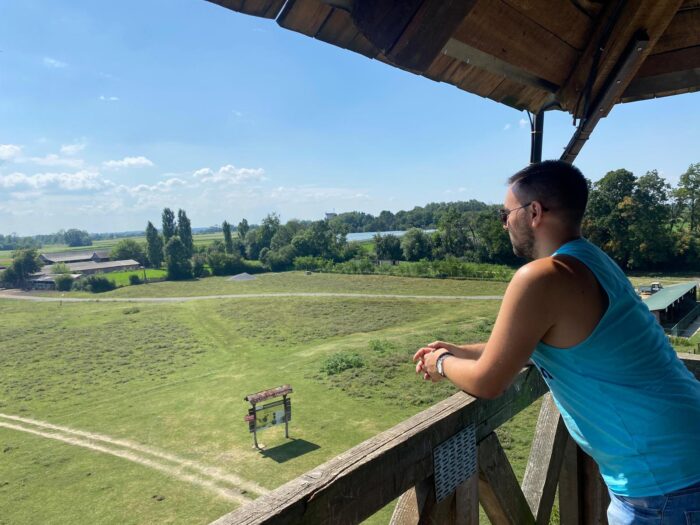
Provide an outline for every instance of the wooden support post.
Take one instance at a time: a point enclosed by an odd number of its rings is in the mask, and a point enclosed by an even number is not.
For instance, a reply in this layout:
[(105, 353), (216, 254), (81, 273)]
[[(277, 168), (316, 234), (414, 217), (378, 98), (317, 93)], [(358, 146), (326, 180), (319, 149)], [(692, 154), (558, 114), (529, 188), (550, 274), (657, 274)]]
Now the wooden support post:
[(429, 492), (433, 490), (434, 477), (429, 477), (410, 489), (400, 496), (398, 500), (390, 521), (390, 525), (417, 525), (419, 521), (420, 516), (423, 511)]
[(579, 501), (578, 455), (576, 443), (569, 437), (565, 445), (565, 453), (559, 480), (559, 503), (560, 525), (582, 525)]
[(521, 490), (516, 477), (495, 433), (492, 433), (479, 444), (478, 462), (479, 468), (479, 496), (480, 502), (490, 520), (493, 525), (529, 525), (535, 523), (535, 519)]
[(550, 393), (544, 395), (531, 450), (522, 485), (524, 495), (535, 518), (538, 525), (548, 525), (564, 457), (565, 449), (569, 436), (566, 428)]
[(479, 494), (478, 489), (479, 477), (477, 473), (461, 484), (456, 490), (455, 503), (455, 525), (479, 525)]
[(598, 466), (592, 458), (586, 454), (571, 440), (566, 450), (564, 463), (560, 480), (560, 521), (562, 525), (607, 525), (607, 510), (610, 500), (607, 488), (599, 472)]

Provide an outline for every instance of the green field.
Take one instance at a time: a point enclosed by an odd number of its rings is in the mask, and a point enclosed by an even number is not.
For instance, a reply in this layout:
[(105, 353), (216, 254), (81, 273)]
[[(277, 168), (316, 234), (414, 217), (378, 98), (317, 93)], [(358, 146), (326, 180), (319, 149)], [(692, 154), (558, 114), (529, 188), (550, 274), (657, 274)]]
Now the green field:
[[(274, 488), (454, 393), (448, 383), (433, 385), (416, 378), (410, 358), (417, 346), (436, 339), (469, 342), (487, 339), (500, 301), (421, 298), (303, 296), (257, 297), (251, 294), (280, 293), (349, 293), (439, 296), (501, 295), (506, 283), (290, 272), (281, 274), (259, 274), (255, 280), (238, 282), (222, 278), (157, 283), (122, 288), (105, 294), (86, 294), (89, 298), (131, 297), (135, 302), (33, 302), (0, 300), (0, 452), (0, 524), (59, 523), (205, 523)], [(291, 440), (285, 440), (282, 428), (267, 430), (260, 436), (267, 449), (262, 453), (255, 451), (243, 417), (248, 407), (244, 395), (285, 383), (294, 386)], [(538, 411), (538, 402), (497, 431), (518, 476), (522, 478)], [(136, 297), (189, 297), (245, 293), (247, 298), (223, 298), (188, 302), (140, 303)], [(329, 374), (330, 358), (351, 357), (362, 366)], [(392, 511), (391, 505), (368, 520), (372, 524), (387, 523)]]
[[(451, 386), (426, 384), (415, 376), (410, 356), (419, 345), (438, 338), (463, 341), (483, 340), (488, 334), (500, 302), (374, 298), (300, 297), (262, 297), (245, 300), (227, 299), (168, 304), (124, 303), (32, 303), (0, 299), (2, 347), (0, 356), (0, 449), (4, 452), (0, 467), (0, 523), (207, 523), (239, 505), (228, 493), (254, 497), (291, 479), (455, 392)], [(463, 295), (499, 292), (484, 282), (415, 280), (376, 276), (303, 275), (304, 273), (267, 274), (254, 281), (227, 283), (265, 290), (436, 294)], [(251, 449), (252, 439), (243, 420), (248, 405), (241, 400), (246, 394), (290, 382), (294, 409), (290, 442), (277, 427), (261, 435), (268, 450), (262, 454)], [(137, 457), (154, 458), (138, 451), (145, 446), (180, 458), (169, 470), (84, 446), (84, 442), (101, 444), (74, 431), (90, 432), (135, 443)], [(519, 471), (524, 467), (536, 406), (524, 420), (528, 431), (503, 429), (502, 437)], [(222, 278), (186, 283), (161, 283), (125, 288), (102, 296), (133, 290), (150, 296), (182, 294), (184, 287), (212, 283), (217, 290), (232, 293)], [(359, 354), (364, 366), (329, 375), (322, 370), (328, 357), (345, 354)], [(202, 484), (210, 467), (237, 479)], [(391, 508), (370, 519), (370, 523), (387, 523)], [(72, 431), (56, 430), (46, 424), (69, 427)], [(65, 442), (77, 435), (80, 443)]]

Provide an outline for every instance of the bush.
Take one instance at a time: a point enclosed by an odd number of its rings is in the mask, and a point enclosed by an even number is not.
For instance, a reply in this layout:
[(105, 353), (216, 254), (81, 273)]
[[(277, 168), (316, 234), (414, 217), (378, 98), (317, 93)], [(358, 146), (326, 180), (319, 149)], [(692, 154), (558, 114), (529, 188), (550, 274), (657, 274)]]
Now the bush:
[(334, 375), (349, 369), (356, 368), (361, 368), (365, 366), (364, 360), (361, 355), (354, 353), (340, 352), (333, 355), (326, 359), (323, 364), (321, 370), (328, 375)]
[(199, 254), (194, 256), (192, 262), (192, 266), (193, 276), (196, 278), (204, 277), (208, 275), (208, 271), (205, 267), (206, 258), (202, 255)]
[(221, 253), (218, 252), (208, 253), (207, 260), (213, 274), (218, 276), (227, 275), (233, 275), (245, 271), (246, 266), (239, 256)]
[(130, 274), (129, 277), (129, 281), (130, 285), (139, 285), (143, 283), (142, 279), (140, 278), (138, 274)]
[(66, 274), (62, 274), (57, 276), (54, 280), (56, 287), (57, 291), (70, 291), (73, 285), (74, 279), (70, 275)]
[(100, 293), (110, 291), (115, 289), (116, 287), (115, 283), (111, 280), (103, 276), (97, 275), (90, 275), (83, 280), (83, 287), (89, 291), (93, 293)]

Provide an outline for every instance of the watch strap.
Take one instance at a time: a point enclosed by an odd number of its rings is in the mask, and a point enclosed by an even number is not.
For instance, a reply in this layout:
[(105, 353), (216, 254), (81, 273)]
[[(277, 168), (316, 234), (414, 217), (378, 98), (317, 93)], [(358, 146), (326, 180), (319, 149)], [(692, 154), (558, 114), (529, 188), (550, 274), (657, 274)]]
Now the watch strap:
[(446, 358), (450, 356), (454, 356), (455, 355), (448, 351), (443, 353), (437, 358), (436, 363), (436, 368), (438, 372), (442, 377), (446, 377), (444, 371), (444, 367), (443, 363)]

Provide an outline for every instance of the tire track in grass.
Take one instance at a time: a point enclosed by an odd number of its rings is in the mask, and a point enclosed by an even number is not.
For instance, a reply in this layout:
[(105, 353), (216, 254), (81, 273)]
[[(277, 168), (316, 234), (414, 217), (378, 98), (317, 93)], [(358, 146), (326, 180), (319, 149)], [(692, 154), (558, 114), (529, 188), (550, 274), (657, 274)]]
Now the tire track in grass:
[[(270, 492), (258, 484), (225, 472), (218, 468), (182, 458), (173, 454), (127, 440), (114, 438), (101, 434), (83, 431), (28, 418), (0, 413), (0, 427), (21, 431), (87, 448), (120, 457), (167, 473), (179, 479), (205, 487), (228, 499), (244, 503), (249, 502), (252, 498), (245, 495), (245, 491), (262, 495)], [(232, 489), (221, 485), (228, 485), (236, 488)], [(195, 472), (188, 474), (187, 470)]]

